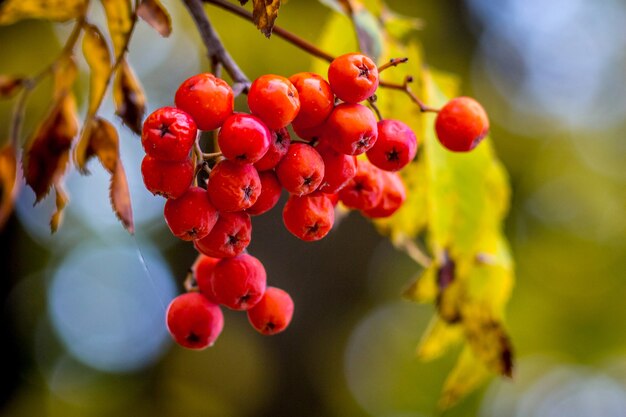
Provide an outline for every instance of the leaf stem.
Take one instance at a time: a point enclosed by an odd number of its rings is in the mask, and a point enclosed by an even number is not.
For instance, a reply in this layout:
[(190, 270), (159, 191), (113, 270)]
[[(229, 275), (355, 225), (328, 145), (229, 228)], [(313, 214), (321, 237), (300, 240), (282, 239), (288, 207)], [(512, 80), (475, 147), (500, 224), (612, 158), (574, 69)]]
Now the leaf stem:
[(418, 264), (424, 268), (428, 268), (433, 261), (418, 245), (414, 240), (406, 236), (403, 236), (397, 239), (393, 239), (393, 243), (395, 247), (401, 250), (409, 256), (413, 260)]
[(411, 99), (419, 107), (421, 112), (431, 112), (438, 113), (439, 109), (428, 106), (419, 99), (411, 89), (409, 85), (413, 80), (412, 76), (407, 76), (402, 84), (399, 84), (380, 80), (379, 85), (381, 87), (405, 92)]
[(378, 71), (379, 73), (391, 67), (395, 67), (399, 65), (400, 64), (408, 62), (408, 57), (402, 57), (400, 58), (393, 58), (391, 59), (386, 63), (378, 67)]

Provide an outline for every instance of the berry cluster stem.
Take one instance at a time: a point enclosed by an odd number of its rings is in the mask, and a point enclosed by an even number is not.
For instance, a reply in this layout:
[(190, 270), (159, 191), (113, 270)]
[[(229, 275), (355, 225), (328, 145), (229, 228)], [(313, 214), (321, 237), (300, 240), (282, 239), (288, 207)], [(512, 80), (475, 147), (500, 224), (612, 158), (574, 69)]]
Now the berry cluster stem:
[(411, 89), (409, 85), (413, 80), (412, 76), (407, 76), (402, 84), (394, 83), (381, 80), (379, 84), (380, 87), (392, 89), (402, 91), (406, 93), (411, 99), (419, 108), (421, 112), (429, 112), (438, 113), (439, 109), (434, 108), (427, 105), (417, 97)]

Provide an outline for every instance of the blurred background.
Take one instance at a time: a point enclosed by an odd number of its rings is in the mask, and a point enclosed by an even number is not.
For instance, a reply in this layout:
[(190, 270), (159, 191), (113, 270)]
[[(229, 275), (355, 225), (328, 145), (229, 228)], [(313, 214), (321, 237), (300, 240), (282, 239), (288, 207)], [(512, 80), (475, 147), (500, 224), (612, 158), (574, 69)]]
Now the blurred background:
[[(183, 279), (196, 254), (191, 246), (172, 237), (162, 219), (163, 200), (149, 194), (143, 187), (139, 169), (142, 153), (139, 139), (120, 125), (122, 157), (129, 178), (137, 232), (135, 237), (128, 236), (111, 213), (108, 200), (108, 174), (96, 163), (91, 163), (91, 177), (70, 174), (66, 185), (72, 197), (62, 229), (52, 237), (48, 228), (52, 199), (33, 208), (34, 194), (23, 188), (14, 215), (1, 233), (0, 272), (0, 417), (9, 416), (324, 416), (433, 417), (440, 388), (459, 351), (428, 364), (415, 358), (415, 348), (434, 308), (402, 301), (399, 293), (420, 268), (380, 238), (370, 224), (354, 213), (323, 241), (306, 244), (291, 236), (282, 225), (279, 208), (255, 220), (250, 252), (265, 262), (270, 284), (289, 290), (297, 306), (290, 330), (271, 338), (260, 336), (248, 325), (245, 315), (226, 311), (224, 332), (214, 347), (198, 354), (173, 345), (164, 327), (164, 307), (181, 290)], [(620, 0), (521, 0), (387, 1), (395, 11), (423, 19), (425, 25), (418, 35), (431, 66), (461, 75), (464, 93), (480, 100), (490, 114), (495, 145), (511, 176), (514, 201), (505, 227), (517, 261), (517, 281), (508, 310), (507, 323), (518, 357), (514, 381), (494, 379), (445, 416), (594, 417), (626, 417), (626, 42), (626, 4)], [(209, 68), (191, 21), (177, 0), (164, 1), (175, 19), (173, 36), (164, 40), (145, 24), (139, 25), (130, 47), (130, 60), (142, 80), (151, 110), (172, 103), (175, 90), (186, 77)], [(290, 74), (310, 69), (314, 59), (276, 37), (266, 41), (250, 24), (207, 5), (208, 12), (235, 59), (252, 79), (264, 73)], [(72, 26), (27, 21), (0, 28), (1, 73), (35, 73), (54, 58)], [(312, 0), (292, 0), (282, 7), (277, 23), (315, 43), (331, 10)], [(45, 112), (50, 86), (45, 84), (29, 103), (26, 131)], [(12, 102), (0, 101), (0, 126), (7, 127)], [(113, 108), (109, 100), (100, 112), (112, 120)], [(87, 88), (87, 76), (82, 73), (81, 88)]]

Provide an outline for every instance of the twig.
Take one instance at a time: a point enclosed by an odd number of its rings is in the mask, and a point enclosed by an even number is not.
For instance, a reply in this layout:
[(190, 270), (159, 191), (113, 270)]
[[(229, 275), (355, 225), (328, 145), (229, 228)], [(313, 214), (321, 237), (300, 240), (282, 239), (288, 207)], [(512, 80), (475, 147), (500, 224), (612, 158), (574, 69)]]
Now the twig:
[(403, 57), (401, 58), (393, 58), (391, 59), (386, 63), (378, 67), (378, 71), (379, 73), (391, 67), (395, 67), (399, 65), (400, 64), (408, 62), (408, 57)]
[(440, 110), (426, 105), (414, 94), (409, 85), (409, 83), (413, 81), (413, 79), (411, 76), (407, 76), (402, 84), (398, 84), (381, 80), (379, 83), (380, 87), (403, 91), (408, 95), (415, 104), (417, 104), (421, 112), (431, 112), (438, 113)]
[(383, 117), (377, 105), (376, 104), (377, 97), (374, 95), (368, 98), (368, 102), (369, 106), (373, 109), (379, 121), (383, 120)]
[(432, 264), (432, 259), (419, 247), (415, 241), (405, 236), (394, 240), (393, 241), (394, 246), (404, 252), (413, 260), (424, 268), (428, 268)]

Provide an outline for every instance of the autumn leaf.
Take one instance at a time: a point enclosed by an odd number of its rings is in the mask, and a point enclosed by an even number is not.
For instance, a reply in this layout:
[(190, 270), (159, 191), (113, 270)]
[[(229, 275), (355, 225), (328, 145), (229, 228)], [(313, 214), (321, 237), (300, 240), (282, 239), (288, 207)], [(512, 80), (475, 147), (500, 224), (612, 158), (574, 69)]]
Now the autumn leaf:
[[(281, 0), (253, 0), (253, 20), (259, 30), (268, 38), (271, 36), (275, 20), (277, 18), (279, 9), (281, 5)], [(239, 2), (243, 5), (248, 2), (247, 1)]]
[(12, 211), (19, 187), (17, 180), (17, 151), (12, 144), (8, 144), (0, 150), (0, 230), (2, 228), (8, 219)]
[(23, 19), (43, 19), (57, 21), (66, 21), (78, 17), (83, 11), (88, 2), (87, 0), (4, 0), (0, 5), (0, 25), (7, 25)]
[(116, 56), (121, 56), (125, 51), (127, 44), (128, 37), (132, 29), (134, 21), (131, 2), (130, 0), (100, 0), (103, 6), (105, 11), (109, 33), (112, 41), (114, 51)]
[(444, 383), (442, 393), (438, 403), (438, 409), (443, 410), (448, 409), (454, 405), (461, 399), (481, 385), (489, 376), (489, 372), (483, 363), (475, 357), (471, 349), (466, 346), (461, 353), (457, 362)]
[(143, 117), (144, 117), (146, 109), (146, 99), (141, 84), (126, 59), (123, 59), (121, 65), (118, 67), (113, 87), (113, 94), (116, 110), (116, 114), (122, 119), (123, 123), (138, 135), (141, 135)]
[(24, 79), (20, 77), (10, 76), (4, 75), (0, 75), (0, 98), (9, 98), (13, 96), (19, 89), (23, 85)]
[(159, 0), (143, 0), (139, 5), (136, 12), (139, 17), (155, 29), (161, 36), (166, 37), (170, 35), (172, 30), (171, 23), (171, 17), (166, 9)]
[(119, 160), (116, 165), (116, 169), (111, 178), (110, 193), (110, 199), (112, 207), (116, 215), (130, 234), (134, 234), (134, 226), (131, 202), (127, 179), (122, 163)]
[(64, 188), (60, 182), (54, 184), (55, 196), (55, 211), (52, 216), (50, 222), (51, 233), (55, 233), (61, 225), (63, 218), (63, 213), (65, 208), (69, 202), (69, 197)]
[(420, 342), (417, 348), (417, 356), (421, 359), (427, 361), (435, 359), (441, 356), (449, 348), (461, 342), (463, 337), (462, 326), (448, 323), (437, 317), (433, 317), (429, 326), (424, 333)]

